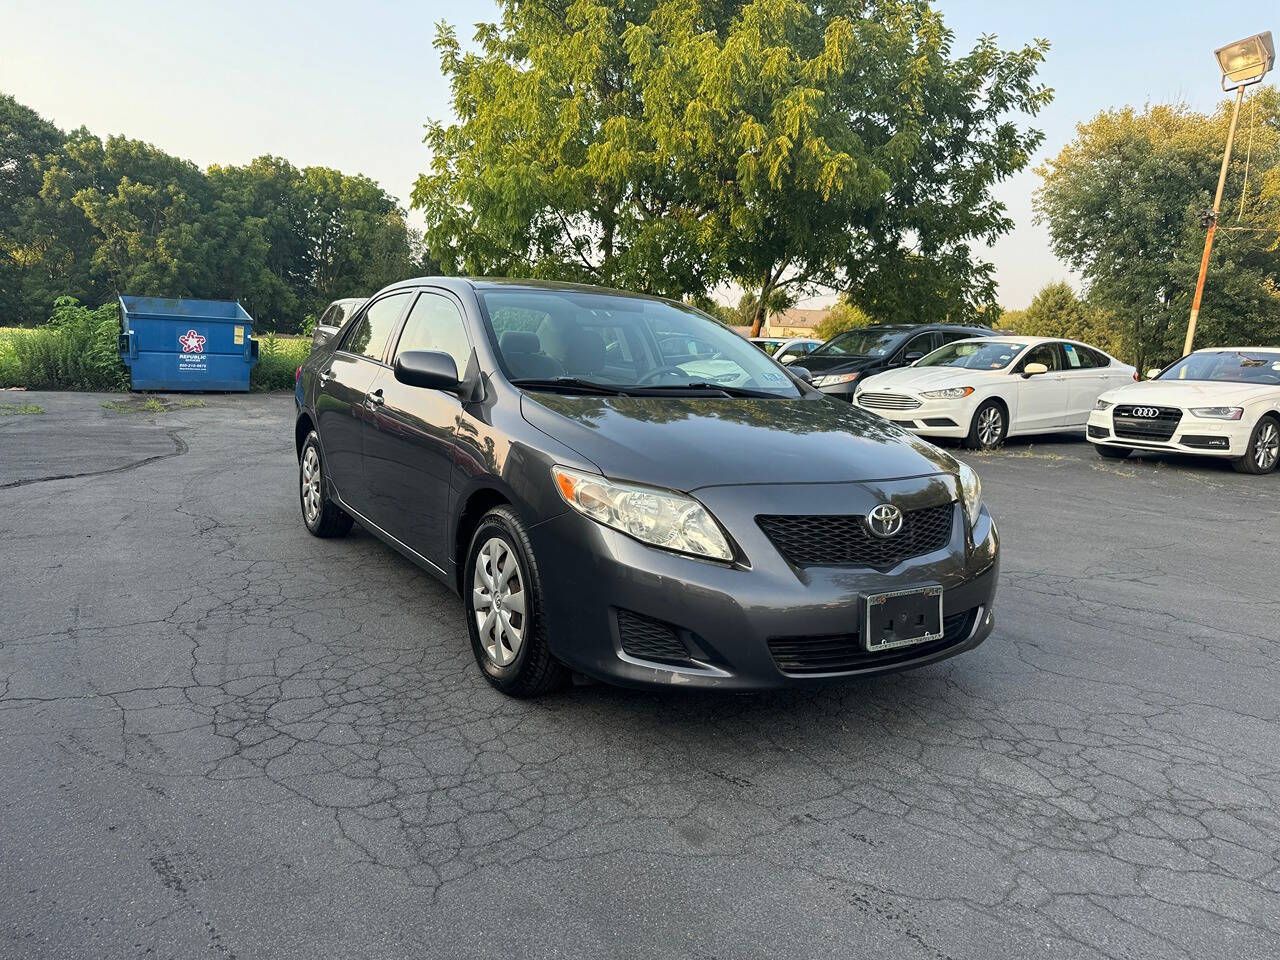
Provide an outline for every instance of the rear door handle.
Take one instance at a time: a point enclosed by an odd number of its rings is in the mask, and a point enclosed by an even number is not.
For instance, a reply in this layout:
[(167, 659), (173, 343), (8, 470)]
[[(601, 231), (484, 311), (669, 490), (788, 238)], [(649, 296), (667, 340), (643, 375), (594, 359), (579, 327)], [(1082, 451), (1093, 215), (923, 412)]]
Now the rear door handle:
[(328, 382), (334, 378), (334, 375), (331, 370), (325, 370), (318, 375), (318, 382), (321, 387), (325, 386)]
[(371, 407), (382, 406), (385, 402), (382, 389), (379, 389), (368, 394), (366, 400)]

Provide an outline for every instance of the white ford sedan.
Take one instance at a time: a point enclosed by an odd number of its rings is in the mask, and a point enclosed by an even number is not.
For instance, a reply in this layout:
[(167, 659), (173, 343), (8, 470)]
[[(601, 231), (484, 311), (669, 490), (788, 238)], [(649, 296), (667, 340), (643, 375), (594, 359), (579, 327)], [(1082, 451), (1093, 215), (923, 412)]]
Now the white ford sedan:
[(1195, 351), (1162, 371), (1149, 371), (1152, 379), (1105, 393), (1099, 398), (1090, 417), (1087, 436), (1103, 457), (1122, 458), (1134, 450), (1168, 451), (1229, 458), (1240, 472), (1260, 474), (1274, 470), (1280, 460), (1280, 347), (1261, 348), (1218, 348)]
[(1010, 435), (1084, 431), (1098, 396), (1135, 378), (1135, 369), (1095, 347), (1073, 341), (1039, 337), (989, 337), (959, 340), (937, 349), (910, 366), (870, 376), (855, 394), (854, 403), (920, 435), (961, 439), (972, 449), (994, 449)]

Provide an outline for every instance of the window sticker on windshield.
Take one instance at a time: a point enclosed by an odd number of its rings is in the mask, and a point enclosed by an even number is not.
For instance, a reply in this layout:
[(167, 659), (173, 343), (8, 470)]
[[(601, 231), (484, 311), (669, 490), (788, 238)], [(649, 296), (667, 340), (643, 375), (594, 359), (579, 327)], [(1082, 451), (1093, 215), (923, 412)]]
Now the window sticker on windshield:
[(773, 372), (765, 372), (762, 376), (764, 380), (771, 382), (784, 382), (785, 378), (782, 374)]
[(1275, 371), (1280, 371), (1280, 361), (1272, 363), (1272, 369)]

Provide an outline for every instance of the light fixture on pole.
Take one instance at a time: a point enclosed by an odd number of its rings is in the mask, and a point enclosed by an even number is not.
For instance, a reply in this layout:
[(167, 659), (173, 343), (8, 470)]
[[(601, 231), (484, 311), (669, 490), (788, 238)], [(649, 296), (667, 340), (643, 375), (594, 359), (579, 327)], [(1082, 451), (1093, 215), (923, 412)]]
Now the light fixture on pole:
[(1275, 63), (1275, 49), (1271, 32), (1264, 32), (1227, 45), (1214, 52), (1222, 74), (1222, 87), (1225, 92), (1234, 89), (1237, 93), (1213, 206), (1209, 219), (1205, 245), (1184, 345), (1184, 354), (1191, 354), (1219, 211), (1245, 87), (1260, 82)]

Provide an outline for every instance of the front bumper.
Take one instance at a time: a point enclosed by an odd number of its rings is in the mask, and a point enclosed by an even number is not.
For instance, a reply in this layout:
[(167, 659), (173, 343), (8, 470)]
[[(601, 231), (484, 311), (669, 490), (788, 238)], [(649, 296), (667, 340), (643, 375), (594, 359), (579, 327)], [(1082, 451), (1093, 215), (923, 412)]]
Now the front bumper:
[(885, 418), (911, 432), (925, 436), (959, 439), (968, 436), (976, 403), (975, 395), (957, 400), (923, 398), (917, 395), (899, 394), (919, 405), (906, 409), (893, 409), (865, 404), (856, 399), (855, 404), (861, 408)]
[(1164, 441), (1154, 439), (1117, 436), (1112, 409), (1091, 411), (1085, 437), (1095, 445), (1154, 452), (1162, 451), (1196, 455), (1235, 458), (1245, 456), (1252, 434), (1252, 424), (1245, 421), (1229, 421), (1195, 417), (1185, 411), (1170, 440)]
[[(949, 546), (884, 570), (790, 565), (754, 522), (761, 502), (759, 487), (714, 487), (695, 493), (731, 532), (743, 554), (742, 562), (720, 565), (655, 549), (570, 511), (529, 530), (541, 575), (549, 643), (556, 657), (576, 671), (595, 678), (628, 685), (754, 690), (811, 685), (841, 677), (909, 669), (977, 647), (993, 627), (992, 605), (998, 578), (998, 533), (985, 508), (972, 535), (958, 503)], [(783, 672), (774, 657), (780, 643), (826, 642), (858, 632), (866, 595), (926, 585), (943, 586), (943, 615), (956, 627), (942, 641), (860, 655), (856, 667), (830, 672)], [(798, 506), (811, 515), (860, 513), (875, 504), (921, 493), (923, 480), (877, 484), (794, 485), (769, 488), (769, 501)], [(687, 659), (656, 660), (624, 650), (620, 625), (636, 618), (672, 626), (690, 651)], [(948, 477), (944, 497), (955, 495)]]

